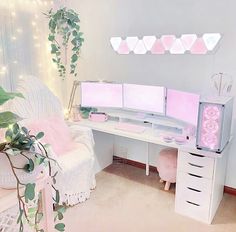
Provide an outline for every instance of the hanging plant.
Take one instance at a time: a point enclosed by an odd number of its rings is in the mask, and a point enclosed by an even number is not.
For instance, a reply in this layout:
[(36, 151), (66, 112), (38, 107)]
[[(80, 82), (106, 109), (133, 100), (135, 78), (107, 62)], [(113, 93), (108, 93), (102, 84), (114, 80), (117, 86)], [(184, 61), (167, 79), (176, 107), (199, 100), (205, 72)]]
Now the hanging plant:
[(70, 74), (77, 76), (76, 68), (79, 56), (80, 50), (84, 41), (83, 34), (80, 30), (80, 24), (79, 26), (80, 21), (79, 16), (74, 10), (65, 8), (60, 9), (55, 12), (51, 9), (48, 13), (44, 14), (49, 18), (49, 30), (50, 32), (48, 38), (51, 44), (51, 53), (53, 56), (52, 62), (56, 63), (59, 74), (61, 77), (65, 78), (67, 72), (66, 67), (67, 69), (67, 57), (64, 59), (62, 59), (62, 48), (64, 48), (65, 56), (67, 55), (67, 50), (70, 44), (71, 49), (70, 54), (71, 54), (70, 61)]

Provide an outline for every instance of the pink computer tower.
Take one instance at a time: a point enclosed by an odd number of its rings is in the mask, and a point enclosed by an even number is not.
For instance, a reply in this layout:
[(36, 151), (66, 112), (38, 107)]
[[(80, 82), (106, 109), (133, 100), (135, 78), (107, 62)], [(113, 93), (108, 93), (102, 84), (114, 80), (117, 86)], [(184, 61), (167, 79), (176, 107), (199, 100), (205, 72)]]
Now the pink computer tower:
[(208, 98), (200, 100), (199, 109), (197, 136), (196, 145), (198, 149), (213, 151), (220, 153), (224, 148), (229, 141), (230, 140), (231, 132), (232, 113), (233, 107), (233, 97), (218, 97), (216, 98)]

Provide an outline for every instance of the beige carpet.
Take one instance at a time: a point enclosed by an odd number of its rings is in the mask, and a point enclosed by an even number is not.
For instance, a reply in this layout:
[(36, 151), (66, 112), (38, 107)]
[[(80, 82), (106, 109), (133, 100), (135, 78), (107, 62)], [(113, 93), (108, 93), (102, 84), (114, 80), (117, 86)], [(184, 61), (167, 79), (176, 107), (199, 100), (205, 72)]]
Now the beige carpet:
[(66, 232), (157, 232), (232, 232), (236, 232), (236, 197), (226, 194), (211, 226), (174, 213), (174, 188), (169, 192), (162, 191), (163, 185), (159, 183), (159, 179), (155, 173), (151, 173), (151, 175), (147, 177), (144, 170), (123, 164), (113, 164), (100, 173), (96, 176), (97, 182), (97, 189), (91, 194), (91, 198), (86, 202), (69, 209), (67, 211), (65, 216)]

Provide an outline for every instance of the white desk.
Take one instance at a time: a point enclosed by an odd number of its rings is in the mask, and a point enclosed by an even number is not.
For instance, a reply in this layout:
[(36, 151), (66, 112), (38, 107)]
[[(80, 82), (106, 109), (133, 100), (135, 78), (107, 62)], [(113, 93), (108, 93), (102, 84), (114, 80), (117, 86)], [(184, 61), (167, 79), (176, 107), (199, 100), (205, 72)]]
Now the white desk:
[[(162, 138), (155, 135), (152, 128), (148, 127), (142, 134), (123, 131), (116, 129), (117, 122), (113, 121), (109, 121), (101, 123), (87, 120), (83, 120), (77, 123), (80, 125), (88, 127), (93, 130), (119, 136), (125, 137), (136, 140), (147, 142), (147, 146), (150, 143), (164, 146), (178, 148), (178, 154), (177, 177), (176, 186), (175, 211), (179, 213), (207, 223), (211, 223), (217, 210), (223, 196), (226, 166), (227, 156), (229, 145), (229, 143), (221, 154), (207, 151), (199, 150), (195, 148), (195, 141), (191, 141), (183, 145), (179, 145), (174, 142), (169, 143), (165, 142)], [(146, 175), (149, 175), (149, 159), (147, 151), (146, 164)]]

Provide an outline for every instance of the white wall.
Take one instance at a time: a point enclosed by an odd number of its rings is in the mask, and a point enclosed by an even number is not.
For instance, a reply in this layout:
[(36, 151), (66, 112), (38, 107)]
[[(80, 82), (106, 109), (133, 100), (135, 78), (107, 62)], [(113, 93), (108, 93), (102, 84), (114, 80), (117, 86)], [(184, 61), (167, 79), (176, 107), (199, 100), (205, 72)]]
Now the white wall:
[[(170, 88), (202, 93), (211, 92), (210, 88), (209, 79), (212, 74), (218, 72), (225, 72), (230, 74), (236, 79), (236, 13), (235, 15), (236, 4), (236, 0), (176, 0), (172, 1), (164, 0), (101, 0), (97, 1), (87, 0), (67, 0), (68, 6), (72, 6), (80, 13), (81, 19), (81, 26), (85, 36), (85, 42), (83, 47), (79, 64), (79, 78), (82, 80), (88, 80), (104, 79), (123, 82), (129, 82), (147, 84), (164, 85)], [(224, 36), (220, 47), (215, 55), (149, 55), (128, 55), (126, 56), (118, 55), (114, 52), (109, 43), (110, 36), (139, 36), (140, 38), (145, 35), (159, 35), (172, 33), (178, 35), (185, 33), (193, 33), (202, 34), (205, 32), (221, 32)], [(234, 141), (231, 150), (229, 161), (226, 185), (236, 188), (235, 168), (236, 164), (236, 157), (234, 153), (236, 149), (236, 141)], [(231, 93), (236, 93), (236, 82)], [(234, 115), (234, 121), (236, 117), (235, 110)], [(70, 87), (71, 83), (67, 85)]]

